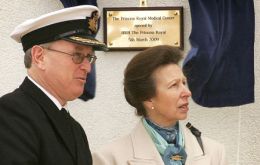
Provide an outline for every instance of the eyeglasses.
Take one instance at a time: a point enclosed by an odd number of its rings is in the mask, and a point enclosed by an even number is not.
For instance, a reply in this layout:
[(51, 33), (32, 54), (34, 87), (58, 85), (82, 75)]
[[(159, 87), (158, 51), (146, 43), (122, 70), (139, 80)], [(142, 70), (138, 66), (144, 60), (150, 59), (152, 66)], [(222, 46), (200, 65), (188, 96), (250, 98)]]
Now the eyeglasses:
[(75, 64), (80, 64), (84, 61), (85, 57), (89, 62), (90, 64), (94, 64), (97, 58), (95, 55), (89, 54), (85, 55), (82, 53), (76, 52), (72, 54), (57, 50), (49, 48), (43, 47), (45, 49), (56, 52), (65, 54), (73, 57), (72, 58), (72, 59)]

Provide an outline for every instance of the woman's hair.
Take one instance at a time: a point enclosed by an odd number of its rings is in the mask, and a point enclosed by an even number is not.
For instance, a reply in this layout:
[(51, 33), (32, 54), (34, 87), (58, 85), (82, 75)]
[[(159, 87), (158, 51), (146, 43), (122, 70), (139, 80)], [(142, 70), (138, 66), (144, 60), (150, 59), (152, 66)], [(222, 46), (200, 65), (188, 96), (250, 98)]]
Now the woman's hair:
[(182, 57), (182, 51), (177, 48), (167, 45), (161, 45), (159, 46), (151, 47), (137, 54), (128, 64), (125, 70), (124, 75), (124, 91), (125, 97), (128, 103), (137, 109), (137, 115), (141, 116), (145, 116), (147, 115), (143, 105), (143, 101), (147, 100), (155, 96), (156, 92), (156, 87), (155, 82), (152, 75), (156, 69), (162, 66), (169, 64), (178, 64)]

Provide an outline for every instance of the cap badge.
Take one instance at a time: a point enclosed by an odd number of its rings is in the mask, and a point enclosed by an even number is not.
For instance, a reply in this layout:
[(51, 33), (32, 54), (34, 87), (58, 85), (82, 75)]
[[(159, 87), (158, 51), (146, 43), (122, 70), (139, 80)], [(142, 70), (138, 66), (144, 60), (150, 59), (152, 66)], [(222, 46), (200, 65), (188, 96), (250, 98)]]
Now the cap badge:
[(88, 27), (91, 31), (91, 32), (95, 34), (96, 32), (97, 34), (98, 26), (98, 13), (99, 12), (95, 11), (93, 12), (92, 12), (91, 16), (88, 20)]

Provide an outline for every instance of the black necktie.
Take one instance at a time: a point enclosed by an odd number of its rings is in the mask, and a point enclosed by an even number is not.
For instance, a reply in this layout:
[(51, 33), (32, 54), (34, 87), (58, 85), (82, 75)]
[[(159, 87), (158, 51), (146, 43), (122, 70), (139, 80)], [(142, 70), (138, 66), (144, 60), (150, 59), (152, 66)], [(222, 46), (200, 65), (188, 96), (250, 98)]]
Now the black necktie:
[(66, 119), (66, 123), (63, 124), (68, 124), (70, 129), (71, 130), (69, 130), (72, 136), (73, 140), (72, 142), (73, 146), (73, 151), (75, 154), (76, 156), (76, 149), (77, 151), (76, 147), (75, 132), (73, 128), (72, 118), (71, 117), (68, 111), (64, 108), (63, 107), (60, 111), (60, 112), (65, 119)]
[(70, 117), (70, 115), (69, 114), (65, 108), (62, 108), (61, 111), (60, 111), (63, 117), (66, 118), (67, 121)]

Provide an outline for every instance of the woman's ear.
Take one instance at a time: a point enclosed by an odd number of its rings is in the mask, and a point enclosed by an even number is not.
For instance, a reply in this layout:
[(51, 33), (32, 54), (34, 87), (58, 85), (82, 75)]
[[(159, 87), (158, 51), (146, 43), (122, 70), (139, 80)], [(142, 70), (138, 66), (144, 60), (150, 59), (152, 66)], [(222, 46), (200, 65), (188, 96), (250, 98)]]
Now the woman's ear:
[(43, 69), (44, 69), (44, 48), (43, 48), (40, 46), (36, 45), (32, 47), (31, 50), (32, 64), (37, 66), (38, 68)]
[(143, 101), (143, 106), (144, 104), (145, 109), (149, 111), (149, 110), (153, 110), (154, 108), (153, 102), (152, 99), (148, 99), (148, 100)]

